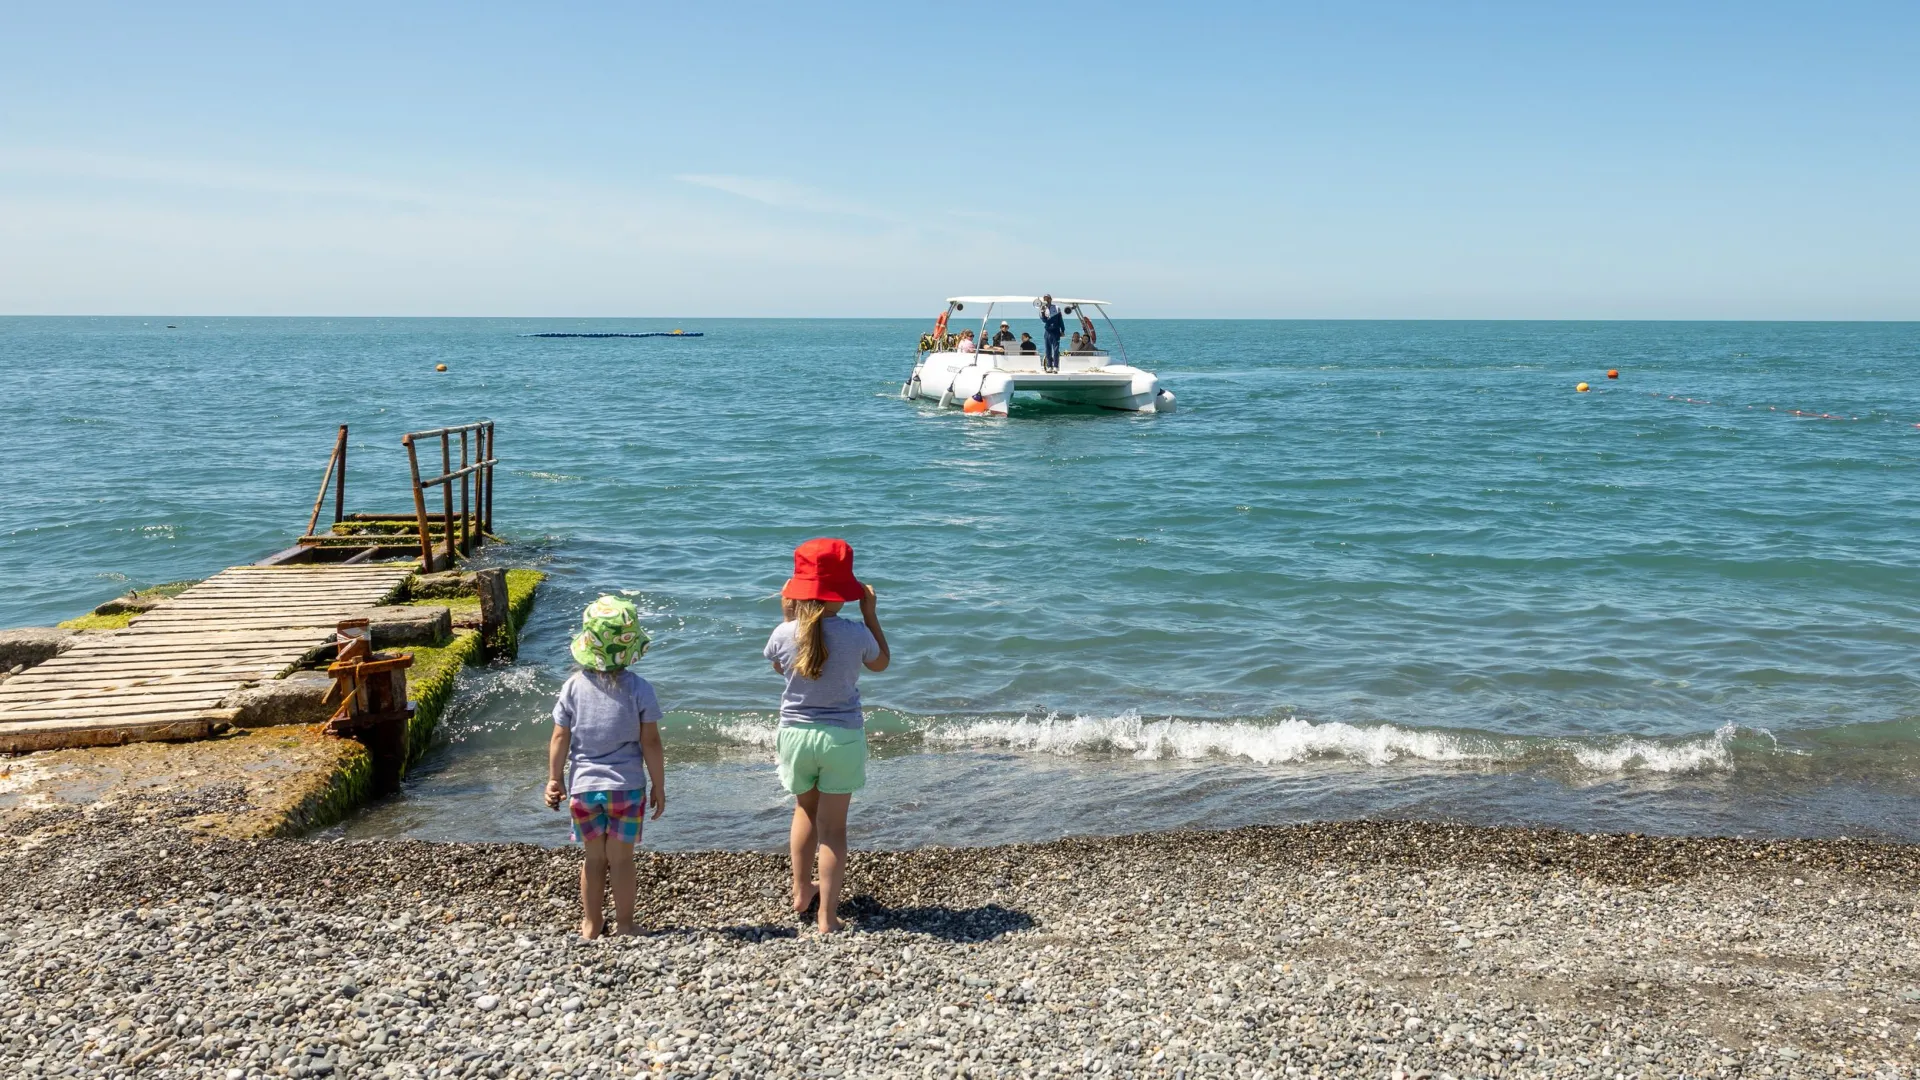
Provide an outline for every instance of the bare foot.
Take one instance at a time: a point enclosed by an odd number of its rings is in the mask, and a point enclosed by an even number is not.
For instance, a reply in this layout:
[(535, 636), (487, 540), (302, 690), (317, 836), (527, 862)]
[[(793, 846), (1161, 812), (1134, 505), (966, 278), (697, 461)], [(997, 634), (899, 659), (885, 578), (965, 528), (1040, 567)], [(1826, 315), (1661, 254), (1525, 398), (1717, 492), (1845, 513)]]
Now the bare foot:
[(797, 889), (794, 898), (794, 910), (797, 915), (804, 916), (813, 910), (821, 892), (817, 883), (809, 883), (807, 891), (803, 894)]
[(819, 932), (824, 935), (836, 933), (844, 929), (844, 925), (838, 918), (822, 918), (818, 925)]
[(632, 921), (621, 923), (617, 922), (610, 936), (618, 936), (622, 937), (635, 936), (638, 932), (636, 926)]
[(580, 933), (582, 940), (593, 940), (601, 936), (605, 930), (604, 923), (594, 924), (583, 918), (580, 927)]

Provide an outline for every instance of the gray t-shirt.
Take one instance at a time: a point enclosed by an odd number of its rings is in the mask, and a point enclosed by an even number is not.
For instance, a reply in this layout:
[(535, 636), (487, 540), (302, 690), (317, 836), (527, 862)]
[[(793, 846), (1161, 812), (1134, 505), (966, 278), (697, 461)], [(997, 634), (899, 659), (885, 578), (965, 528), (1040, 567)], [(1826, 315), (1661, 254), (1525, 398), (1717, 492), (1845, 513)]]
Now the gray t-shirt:
[(762, 654), (768, 659), (778, 662), (786, 680), (780, 708), (780, 726), (804, 724), (859, 729), (864, 723), (857, 683), (863, 664), (880, 656), (879, 642), (864, 624), (837, 617), (822, 619), (828, 656), (819, 679), (805, 679), (794, 671), (798, 650), (796, 621), (784, 622), (774, 630)]
[(647, 681), (626, 669), (609, 677), (576, 670), (561, 688), (553, 710), (554, 724), (571, 731), (568, 755), (568, 794), (579, 794), (591, 791), (646, 791), (647, 775), (640, 740), (642, 723), (658, 723), (662, 714), (653, 689)]

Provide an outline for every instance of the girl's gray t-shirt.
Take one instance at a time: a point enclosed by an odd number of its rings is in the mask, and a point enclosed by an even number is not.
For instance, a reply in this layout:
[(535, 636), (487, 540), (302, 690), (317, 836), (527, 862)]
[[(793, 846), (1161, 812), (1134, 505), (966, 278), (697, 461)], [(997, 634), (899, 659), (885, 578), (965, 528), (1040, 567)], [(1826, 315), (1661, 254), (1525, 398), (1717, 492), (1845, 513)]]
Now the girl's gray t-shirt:
[(806, 679), (794, 671), (798, 650), (796, 621), (783, 622), (773, 631), (762, 655), (778, 663), (786, 681), (780, 708), (779, 724), (784, 727), (801, 724), (859, 729), (864, 723), (857, 683), (863, 664), (880, 657), (879, 643), (867, 626), (839, 617), (822, 619), (828, 656), (819, 679)]
[(605, 678), (576, 670), (562, 687), (553, 710), (554, 724), (570, 730), (568, 757), (568, 790), (570, 795), (594, 791), (646, 791), (647, 775), (640, 739), (642, 723), (658, 723), (662, 714), (653, 689), (647, 681), (626, 669)]

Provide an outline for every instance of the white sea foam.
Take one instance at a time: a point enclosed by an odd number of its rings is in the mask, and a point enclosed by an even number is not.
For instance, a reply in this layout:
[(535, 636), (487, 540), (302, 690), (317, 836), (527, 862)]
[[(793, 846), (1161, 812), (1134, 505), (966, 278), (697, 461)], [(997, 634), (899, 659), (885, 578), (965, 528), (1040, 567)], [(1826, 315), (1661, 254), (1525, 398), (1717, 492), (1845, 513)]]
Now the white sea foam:
[(769, 721), (738, 720), (719, 724), (715, 730), (721, 737), (741, 744), (770, 749), (774, 747), (778, 730), (776, 725)]
[[(1635, 772), (1673, 774), (1734, 769), (1733, 741), (1741, 730), (1730, 724), (1710, 734), (1668, 741), (1639, 738), (1536, 738), (1414, 728), (1391, 724), (1362, 725), (1336, 721), (1315, 723), (1293, 717), (1270, 721), (1202, 721), (1173, 718), (1150, 720), (1130, 711), (1116, 716), (1061, 715), (949, 719), (909, 724), (929, 746), (951, 749), (993, 747), (1060, 756), (1124, 754), (1140, 760), (1241, 760), (1264, 766), (1319, 760), (1346, 761), (1372, 766), (1425, 763), (1472, 766), (1562, 763), (1589, 774), (1614, 775)], [(769, 719), (741, 719), (717, 723), (713, 732), (730, 742), (771, 749), (778, 729)]]
[(936, 725), (925, 734), (929, 741), (951, 745), (996, 745), (1063, 755), (1098, 752), (1126, 752), (1138, 759), (1202, 759), (1212, 757), (1240, 758), (1260, 764), (1275, 764), (1321, 758), (1344, 758), (1380, 766), (1404, 759), (1444, 762), (1493, 761), (1501, 756), (1495, 746), (1475, 746), (1470, 738), (1447, 732), (1423, 731), (1390, 725), (1358, 726), (1340, 722), (1314, 724), (1293, 717), (1266, 723), (1188, 721), (1170, 718), (1150, 722), (1131, 712), (1113, 717), (1062, 717), (1055, 713), (1042, 718), (995, 719)]
[(1630, 738), (1598, 745), (1569, 743), (1574, 761), (1589, 771), (1604, 773), (1620, 773), (1635, 768), (1641, 771), (1660, 773), (1683, 773), (1732, 769), (1734, 765), (1731, 742), (1739, 730), (1729, 722), (1709, 736), (1668, 743)]

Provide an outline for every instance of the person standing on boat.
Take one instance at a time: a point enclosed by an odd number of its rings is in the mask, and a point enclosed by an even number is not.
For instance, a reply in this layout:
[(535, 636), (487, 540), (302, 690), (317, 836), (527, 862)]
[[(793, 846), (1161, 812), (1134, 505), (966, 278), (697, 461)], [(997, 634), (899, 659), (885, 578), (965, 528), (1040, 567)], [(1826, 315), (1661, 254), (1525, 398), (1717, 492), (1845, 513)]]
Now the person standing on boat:
[(1059, 307), (1055, 305), (1050, 294), (1044, 294), (1039, 305), (1043, 324), (1045, 351), (1043, 370), (1051, 372), (1058, 372), (1061, 341), (1065, 333), (1064, 319)]

